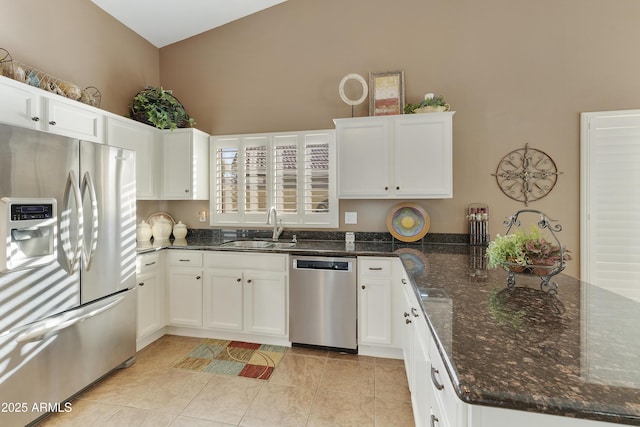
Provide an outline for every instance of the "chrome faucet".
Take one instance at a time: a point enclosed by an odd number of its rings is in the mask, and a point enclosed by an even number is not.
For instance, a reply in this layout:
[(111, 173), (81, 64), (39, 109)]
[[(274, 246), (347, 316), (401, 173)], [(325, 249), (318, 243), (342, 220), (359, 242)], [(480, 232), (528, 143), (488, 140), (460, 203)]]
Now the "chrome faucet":
[(278, 220), (277, 215), (277, 211), (275, 206), (271, 206), (268, 213), (266, 225), (271, 225), (272, 212), (273, 214), (273, 230), (272, 241), (278, 241), (278, 239), (283, 230), (283, 228), (281, 225), (282, 220)]

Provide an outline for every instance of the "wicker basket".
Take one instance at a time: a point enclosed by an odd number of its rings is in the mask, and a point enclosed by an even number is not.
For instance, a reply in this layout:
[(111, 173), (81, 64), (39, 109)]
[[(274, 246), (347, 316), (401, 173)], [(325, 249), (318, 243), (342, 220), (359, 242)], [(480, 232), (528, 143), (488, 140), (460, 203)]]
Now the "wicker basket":
[(101, 100), (101, 93), (97, 88), (90, 86), (82, 89), (74, 83), (62, 80), (35, 68), (19, 62), (13, 59), (7, 50), (0, 48), (0, 74), (21, 82), (71, 99), (76, 100), (95, 107), (99, 107)]

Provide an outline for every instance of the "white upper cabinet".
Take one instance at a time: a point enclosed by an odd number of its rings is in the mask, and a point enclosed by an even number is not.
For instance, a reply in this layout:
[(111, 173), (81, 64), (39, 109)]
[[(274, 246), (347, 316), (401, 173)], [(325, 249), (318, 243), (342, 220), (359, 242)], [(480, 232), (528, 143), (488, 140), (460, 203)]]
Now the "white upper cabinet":
[(161, 153), (160, 144), (160, 131), (154, 127), (119, 116), (108, 116), (106, 120), (106, 144), (136, 151), (136, 192), (138, 200), (156, 200), (160, 198), (160, 157)]
[(5, 77), (0, 77), (0, 107), (0, 122), (7, 124), (36, 129), (40, 129), (40, 122), (41, 118), (40, 107), (40, 97), (33, 88), (25, 84), (17, 82)]
[(338, 119), (335, 120), (338, 155), (338, 198), (349, 199), (426, 198), (453, 198), (452, 131), (452, 120), (454, 112), (435, 113)]
[(97, 142), (103, 142), (104, 132), (104, 116), (102, 112), (86, 105), (57, 95), (53, 95), (50, 97), (43, 97), (42, 105), (46, 111), (46, 118), (42, 124), (45, 131), (83, 140)]
[(5, 77), (0, 77), (0, 98), (2, 102), (0, 106), (0, 122), (8, 124), (40, 130), (79, 139), (96, 142), (103, 142), (104, 132), (104, 115), (101, 110), (76, 101), (65, 98)]
[(163, 130), (161, 134), (162, 141), (161, 200), (208, 200), (209, 196), (209, 135), (194, 128)]

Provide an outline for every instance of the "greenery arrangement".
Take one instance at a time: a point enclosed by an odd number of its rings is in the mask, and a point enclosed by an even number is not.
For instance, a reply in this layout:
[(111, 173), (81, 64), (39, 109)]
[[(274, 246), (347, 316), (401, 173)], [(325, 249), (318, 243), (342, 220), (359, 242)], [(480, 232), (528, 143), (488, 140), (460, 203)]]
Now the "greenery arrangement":
[(130, 112), (130, 117), (135, 120), (155, 126), (161, 129), (169, 129), (173, 130), (177, 128), (192, 127), (196, 124), (195, 120), (189, 116), (181, 103), (173, 95), (171, 90), (166, 90), (160, 87), (147, 86), (135, 96), (129, 106)]
[[(406, 104), (404, 110), (404, 114), (413, 114), (420, 111), (415, 111), (422, 109), (426, 107), (432, 107), (433, 111), (437, 111), (440, 110), (444, 111), (448, 110), (449, 106), (445, 101), (443, 96), (436, 96), (433, 94), (426, 94), (425, 99), (421, 102), (417, 104)], [(436, 107), (443, 107), (439, 109)]]
[(504, 236), (497, 235), (496, 239), (489, 243), (486, 253), (489, 268), (494, 268), (498, 266), (508, 269), (514, 265), (526, 267), (531, 266), (544, 266), (548, 267), (553, 266), (560, 265), (571, 258), (568, 251), (563, 247), (552, 243), (543, 236), (541, 231), (537, 226), (533, 225), (530, 231), (518, 230), (512, 234), (508, 234)]

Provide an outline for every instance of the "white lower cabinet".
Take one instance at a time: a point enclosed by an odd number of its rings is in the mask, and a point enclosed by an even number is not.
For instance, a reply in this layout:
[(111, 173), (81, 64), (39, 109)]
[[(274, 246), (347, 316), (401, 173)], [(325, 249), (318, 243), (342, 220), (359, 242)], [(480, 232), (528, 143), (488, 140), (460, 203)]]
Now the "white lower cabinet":
[(405, 365), (411, 396), (414, 418), (416, 426), (451, 427), (466, 427), (466, 417), (464, 413), (466, 406), (456, 395), (435, 341), (432, 337), (429, 327), (413, 287), (405, 273), (403, 277), (404, 299), (403, 309), (398, 317), (403, 319), (403, 353), (405, 357)]
[(427, 323), (408, 278), (405, 273), (402, 280), (403, 284), (404, 305), (401, 314), (403, 326), (403, 348), (404, 360), (411, 396), (414, 418), (416, 426), (430, 426), (432, 415), (435, 423), (437, 416), (432, 411), (432, 395), (431, 384), (429, 379), (431, 364), (429, 353), (429, 345), (431, 335), (428, 329)]
[(279, 254), (268, 254), (226, 253), (212, 252), (205, 255), (205, 271), (203, 297), (204, 309), (204, 327), (220, 331), (234, 331), (250, 335), (288, 338), (288, 288), (287, 255)]
[(166, 296), (164, 282), (164, 271), (162, 259), (165, 257), (163, 251), (139, 255), (137, 258), (137, 266), (136, 270), (137, 284), (137, 346), (138, 350), (144, 347), (164, 334), (164, 329), (166, 322)]
[(401, 281), (403, 268), (399, 259), (394, 257), (358, 257), (358, 336), (359, 354), (384, 357), (402, 358), (402, 320), (393, 315), (400, 311), (403, 305), (403, 291)]
[(202, 295), (203, 284), (202, 275), (202, 251), (172, 250), (167, 252), (168, 275), (168, 325), (201, 328), (203, 324)]

